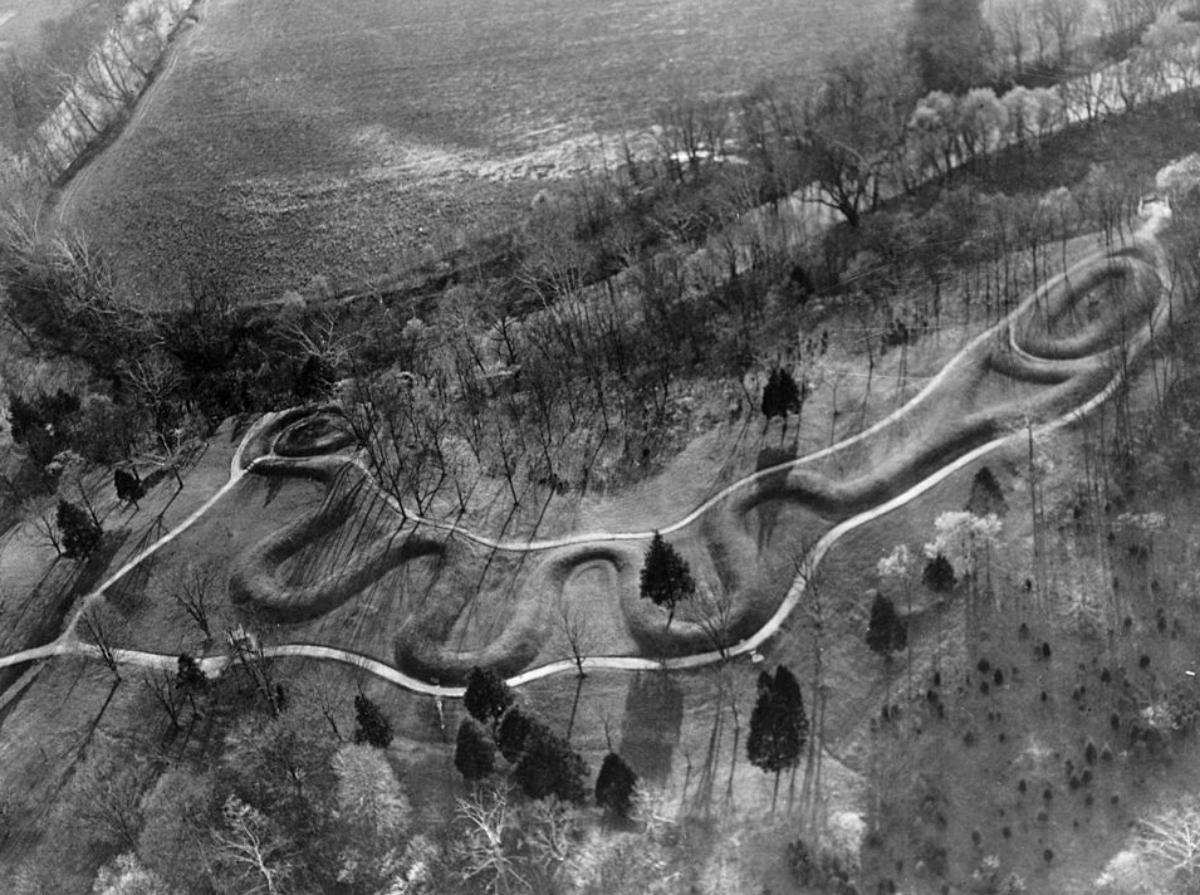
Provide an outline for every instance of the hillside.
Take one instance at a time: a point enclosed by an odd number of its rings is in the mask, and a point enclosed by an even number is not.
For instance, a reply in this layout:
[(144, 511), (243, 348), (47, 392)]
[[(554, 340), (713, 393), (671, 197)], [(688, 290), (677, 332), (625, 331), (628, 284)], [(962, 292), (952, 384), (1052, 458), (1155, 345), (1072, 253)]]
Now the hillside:
[[(1200, 824), (1196, 476), (1200, 151), (1196, 67), (1200, 15), (1153, 8), (1138, 25), (1089, 18), (1072, 44), (1042, 8), (1036, 65), (984, 28), (982, 4), (964, 0), (953, 28), (932, 29), (954, 4), (920, 3), (897, 19), (922, 40), (881, 40), (817, 70), (815, 87), (744, 86), (794, 64), (793, 10), (753, 2), (734, 22), (712, 3), (592, 6), (570, 19), (548, 5), (349, 5), (204, 0), (162, 39), (157, 66), (108, 107), (116, 119), (55, 183), (21, 182), (26, 198), (0, 209), (0, 299), (5, 428), (0, 483), (0, 876), (15, 895), (862, 895), (1188, 895), (1200, 873), (1188, 832)], [(575, 147), (630, 127), (656, 139), (603, 171), (576, 172)], [(113, 30), (78, 78), (106, 71), (123, 39)], [(53, 112), (86, 117), (93, 95)]]
[[(583, 169), (619, 159), (623, 134), (641, 143), (645, 129), (675, 96), (731, 96), (770, 76), (813, 74), (848, 32), (866, 40), (885, 33), (901, 12), (897, 0), (880, 0), (851, 8), (825, 2), (786, 7), (766, 0), (743, 4), (735, 17), (719, 2), (607, 2), (567, 8), (522, 0), (496, 4), (469, 0), (448, 17), (443, 4), (357, 1), (351, 4), (210, 1), (113, 152), (105, 153), (65, 195), (66, 218), (88, 228), (117, 258), (142, 294), (180, 291), (182, 283), (167, 274), (217, 256), (240, 298), (275, 298), (320, 276), (336, 283), (390, 271), (431, 251), (441, 253), (525, 211), (537, 190)], [(160, 270), (161, 289), (145, 272)]]

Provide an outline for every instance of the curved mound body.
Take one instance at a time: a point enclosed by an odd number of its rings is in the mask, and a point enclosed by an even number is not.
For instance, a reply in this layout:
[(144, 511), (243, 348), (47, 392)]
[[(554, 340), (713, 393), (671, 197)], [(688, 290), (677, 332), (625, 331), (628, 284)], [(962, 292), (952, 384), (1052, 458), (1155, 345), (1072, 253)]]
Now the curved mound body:
[(327, 455), (354, 445), (355, 439), (341, 414), (326, 410), (322, 410), (310, 416), (306, 416), (287, 426), (278, 433), (273, 446), (274, 453), (282, 457), (306, 457)]
[[(1149, 248), (1097, 254), (1041, 287), (1003, 321), (974, 339), (910, 402), (864, 432), (826, 450), (760, 471), (726, 488), (683, 519), (663, 527), (685, 554), (712, 605), (706, 610), (683, 607), (669, 627), (662, 609), (639, 597), (638, 572), (651, 532), (599, 533), (546, 541), (498, 541), (447, 523), (430, 522), (390, 502), (392, 537), (367, 541), (347, 567), (301, 585), (286, 584), (278, 571), (291, 555), (356, 512), (355, 489), (377, 486), (351, 458), (330, 453), (348, 445), (345, 429), (329, 414), (282, 414), (252, 467), (257, 473), (317, 476), (331, 483), (327, 499), (317, 514), (295, 521), (245, 554), (234, 574), (235, 597), (290, 619), (313, 618), (344, 601), (388, 569), (415, 557), (435, 553), (448, 565), (464, 558), (446, 544), (473, 544), (494, 555), (543, 555), (536, 567), (512, 573), (513, 600), (486, 606), (493, 622), (483, 642), (467, 629), (479, 590), (456, 585), (425, 600), (395, 634), (393, 658), (404, 673), (445, 684), (462, 682), (474, 666), (489, 667), (508, 677), (525, 670), (540, 656), (553, 631), (553, 601), (609, 599), (616, 604), (630, 651), (648, 657), (681, 657), (681, 663), (760, 640), (795, 594), (780, 593), (781, 574), (793, 582), (797, 546), (826, 541), (999, 442), (1032, 419), (1061, 421), (1109, 395), (1131, 357), (1146, 345), (1169, 304), (1164, 265)], [(412, 525), (447, 532), (445, 544), (400, 531)], [(719, 608), (719, 625), (704, 612)]]
[(356, 595), (396, 566), (417, 557), (441, 555), (444, 548), (440, 542), (412, 533), (370, 538), (355, 546), (352, 561), (324, 563), (325, 570), (309, 577), (316, 578), (304, 584), (288, 583), (281, 574), (283, 564), (318, 539), (346, 525), (361, 509), (359, 497), (365, 482), (352, 476), (336, 475), (336, 466), (311, 463), (302, 468), (288, 467), (288, 471), (333, 481), (322, 505), (312, 514), (299, 518), (244, 552), (234, 564), (229, 583), (230, 595), (235, 604), (248, 604), (277, 621), (297, 622), (320, 617)]

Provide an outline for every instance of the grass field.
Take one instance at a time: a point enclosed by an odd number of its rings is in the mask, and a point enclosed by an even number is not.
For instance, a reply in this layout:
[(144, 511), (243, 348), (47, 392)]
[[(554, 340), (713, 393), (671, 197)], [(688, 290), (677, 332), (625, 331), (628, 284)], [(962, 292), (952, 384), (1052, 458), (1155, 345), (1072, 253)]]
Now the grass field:
[(88, 0), (0, 0), (0, 51), (25, 48), (37, 39), (42, 23), (70, 13), (78, 9), (99, 5)]
[(510, 216), (529, 202), (541, 179), (578, 166), (577, 147), (648, 125), (655, 107), (678, 91), (736, 93), (765, 77), (799, 75), (815, 70), (835, 48), (891, 31), (906, 4), (879, 0), (850, 6), (819, 0), (798, 4), (753, 0), (733, 8), (713, 0), (613, 0), (568, 6), (529, 0), (455, 2), (361, 0), (345, 3), (209, 0), (199, 8), (200, 22), (178, 43), (173, 58), (120, 140), (91, 165), (67, 193), (68, 216), (108, 244), (146, 298), (168, 298), (187, 259), (220, 265), (242, 296), (268, 297), (305, 285), (316, 275), (352, 278), (395, 266), (403, 253)]

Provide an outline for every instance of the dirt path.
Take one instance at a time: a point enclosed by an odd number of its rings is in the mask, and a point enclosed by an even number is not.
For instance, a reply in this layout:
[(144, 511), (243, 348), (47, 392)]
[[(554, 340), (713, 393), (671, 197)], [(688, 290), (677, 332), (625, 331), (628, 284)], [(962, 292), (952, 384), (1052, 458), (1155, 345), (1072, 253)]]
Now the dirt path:
[[(1034, 293), (1000, 323), (975, 337), (908, 403), (868, 429), (836, 445), (779, 466), (744, 477), (660, 531), (672, 533), (691, 523), (731, 494), (750, 487), (766, 475), (796, 468), (858, 443), (912, 413), (944, 382), (959, 372), (998, 331), (1009, 337), (1023, 313), (1054, 292), (1070, 293), (1072, 276), (1078, 278), (1111, 261), (1107, 253), (1099, 252)], [(63, 655), (101, 656), (98, 646), (80, 641), (75, 631), (80, 615), (107, 590), (198, 521), (260, 463), (284, 461), (271, 452), (246, 461), (247, 452), (281, 415), (268, 413), (245, 433), (232, 459), (229, 481), (175, 528), (127, 562), (88, 596), (62, 635), (50, 644), (0, 658), (0, 668)], [(724, 651), (712, 650), (666, 659), (619, 656), (589, 656), (582, 658), (582, 670), (673, 670), (698, 668), (753, 653), (776, 632), (804, 596), (807, 576), (799, 576), (769, 620), (751, 636)], [(998, 436), (952, 460), (901, 493), (834, 526), (815, 543), (805, 563), (811, 571), (844, 535), (908, 503), (979, 458), (1026, 434), (1019, 432)], [(384, 662), (346, 649), (305, 643), (288, 643), (263, 648), (267, 657), (301, 657), (346, 663), (419, 694), (447, 697), (461, 697), (463, 687), (435, 685), (402, 672)], [(551, 540), (499, 541), (449, 523), (421, 520), (422, 524), (450, 532), (498, 550), (533, 552), (580, 544), (649, 538), (653, 532), (588, 532)], [(1107, 400), (1121, 384), (1125, 365), (1115, 369), (1106, 386), (1083, 403), (1037, 428), (1047, 434), (1073, 424)], [(1157, 247), (1156, 234), (1171, 212), (1156, 202), (1138, 236), (1152, 250), (1156, 268), (1165, 281), (1165, 259)], [(174, 667), (177, 656), (122, 648), (112, 652), (118, 663), (146, 667)], [(556, 675), (577, 673), (576, 662), (564, 659), (528, 670), (509, 679), (509, 685), (518, 686)], [(1149, 332), (1162, 331), (1172, 310), (1173, 290), (1163, 290), (1167, 300), (1157, 302)], [(233, 659), (226, 654), (203, 658), (205, 672), (218, 675)], [(1144, 348), (1151, 337), (1143, 331), (1128, 347), (1134, 354)], [(398, 502), (392, 501), (395, 509), (414, 519)]]
[[(149, 110), (153, 107), (161, 85), (171, 75), (180, 57), (179, 44), (190, 37), (190, 31), (197, 27), (200, 20), (170, 42), (165, 51), (167, 61), (161, 71), (157, 72), (136, 102), (133, 114), (127, 122), (117, 125), (121, 130), (111, 144), (102, 148), (93, 159), (79, 170), (56, 196), (51, 196), (55, 218), (60, 227), (66, 224), (68, 215), (76, 198), (94, 177), (97, 169), (103, 167), (105, 158), (116, 154), (114, 150), (127, 139), (129, 135), (140, 126)], [(179, 28), (188, 28), (182, 23)]]

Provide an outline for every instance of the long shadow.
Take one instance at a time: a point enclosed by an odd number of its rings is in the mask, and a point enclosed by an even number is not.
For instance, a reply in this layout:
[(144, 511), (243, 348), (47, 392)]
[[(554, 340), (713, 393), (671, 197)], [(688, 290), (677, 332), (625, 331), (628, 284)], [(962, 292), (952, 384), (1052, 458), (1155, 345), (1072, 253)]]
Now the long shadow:
[(678, 683), (671, 675), (661, 672), (637, 672), (629, 683), (622, 722), (621, 754), (640, 777), (649, 781), (661, 783), (668, 779), (672, 768), (674, 751), (680, 739), (684, 710), (684, 693)]
[[(768, 546), (773, 536), (782, 505), (775, 501), (768, 501), (758, 505), (757, 519), (758, 523), (757, 548), (760, 554)], [(774, 447), (768, 446), (759, 451), (755, 467), (756, 472), (771, 468), (795, 459), (795, 452)], [(773, 494), (781, 492), (787, 483), (789, 471), (786, 467), (773, 474), (767, 475), (756, 483), (756, 489), (765, 494)]]

